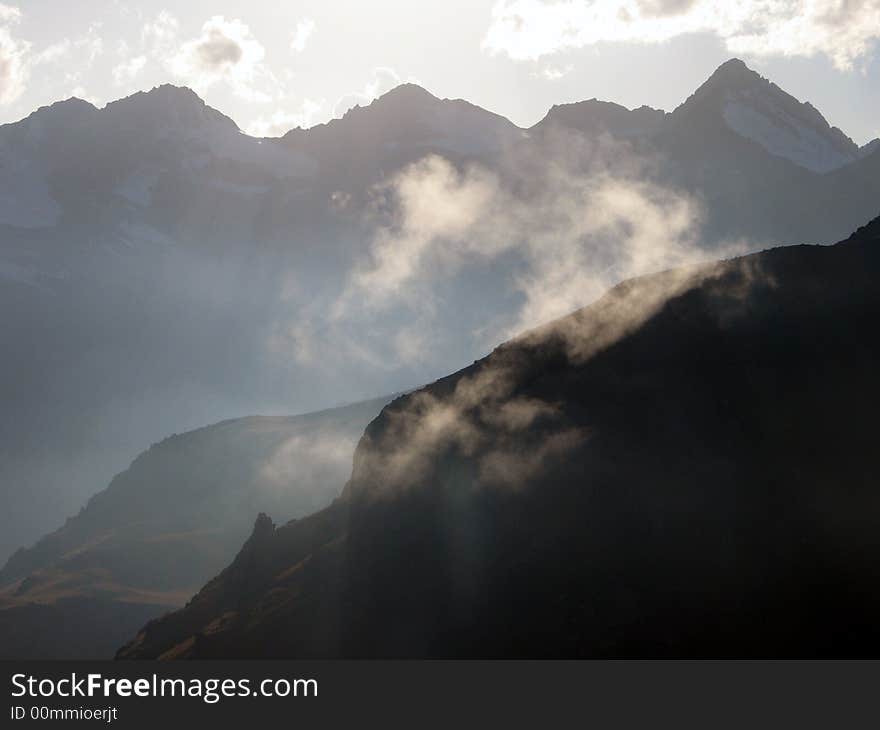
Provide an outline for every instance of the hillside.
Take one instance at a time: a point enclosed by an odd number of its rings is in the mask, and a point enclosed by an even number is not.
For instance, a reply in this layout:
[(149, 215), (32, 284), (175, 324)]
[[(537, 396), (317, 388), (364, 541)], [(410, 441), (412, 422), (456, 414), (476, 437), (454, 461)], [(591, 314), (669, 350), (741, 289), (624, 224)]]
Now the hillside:
[(593, 305), (505, 344), (472, 366), (390, 403), (365, 431), (344, 496), (325, 510), (278, 528), (263, 514), (234, 562), (183, 609), (149, 624), (117, 654), (120, 658), (305, 657), (526, 657), (869, 656), (880, 650), (875, 618), (880, 605), (875, 567), (880, 556), (877, 461), (873, 453), (873, 427), (880, 400), (875, 368), (880, 348), (875, 322), (880, 314), (880, 218), (837, 245), (779, 248), (713, 265), (666, 272), (624, 282)]
[[(112, 655), (112, 638), (119, 642), (147, 619), (184, 604), (200, 585), (220, 571), (248, 535), (254, 513), (267, 510), (285, 519), (300, 517), (325, 507), (337, 497), (350, 472), (352, 456), (359, 434), (389, 399), (383, 398), (312, 414), (289, 417), (250, 417), (231, 420), (168, 438), (147, 450), (62, 526), (27, 548), (18, 550), (0, 571), (0, 653), (3, 657), (74, 657), (84, 647), (90, 656)], [(92, 636), (97, 642), (90, 645), (83, 637)]]

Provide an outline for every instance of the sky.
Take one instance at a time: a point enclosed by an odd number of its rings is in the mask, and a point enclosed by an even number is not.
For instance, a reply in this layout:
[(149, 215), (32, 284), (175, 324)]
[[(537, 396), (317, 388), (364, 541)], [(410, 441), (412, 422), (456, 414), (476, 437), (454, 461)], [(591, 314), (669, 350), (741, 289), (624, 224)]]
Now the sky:
[(800, 99), (809, 101), (861, 145), (880, 133), (880, 0), (444, 0), (437, 2), (422, 0), (186, 0), (15, 0), (0, 3), (0, 123), (18, 120), (41, 106), (75, 95), (99, 105), (166, 82), (192, 87), (206, 102), (233, 118), (248, 133), (275, 137), (294, 127), (324, 123), (406, 81), (418, 83), (439, 97), (464, 98), (526, 127), (538, 122), (552, 105), (597, 97), (632, 107), (646, 105), (671, 110), (697, 88), (717, 66), (735, 55)]

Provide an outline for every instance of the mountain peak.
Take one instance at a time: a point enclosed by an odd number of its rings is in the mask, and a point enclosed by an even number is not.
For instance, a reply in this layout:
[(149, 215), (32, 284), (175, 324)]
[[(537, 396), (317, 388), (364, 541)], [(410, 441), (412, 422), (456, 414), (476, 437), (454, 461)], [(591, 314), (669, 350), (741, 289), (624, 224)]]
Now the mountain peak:
[(54, 123), (69, 124), (95, 113), (99, 110), (91, 103), (77, 97), (72, 97), (39, 108), (30, 114), (26, 119), (31, 120), (53, 120)]
[(419, 85), (412, 83), (402, 83), (374, 99), (366, 107), (354, 107), (346, 113), (345, 117), (359, 109), (379, 110), (394, 114), (405, 113), (412, 110), (420, 110), (432, 108), (441, 103), (441, 100)]
[(725, 129), (757, 144), (774, 156), (787, 159), (797, 165), (818, 173), (824, 173), (858, 159), (860, 155), (858, 146), (838, 129), (831, 126), (818, 110), (808, 102), (802, 102), (753, 70), (740, 60), (734, 58), (724, 63), (681, 105), (673, 112), (674, 118), (690, 126), (697, 125), (705, 129)]
[(238, 130), (238, 127), (233, 120), (207, 104), (198, 94), (188, 87), (175, 85), (166, 83), (155, 87), (148, 91), (140, 91), (108, 104), (104, 109), (111, 114), (133, 114), (139, 120), (153, 125), (160, 124), (172, 124), (176, 126), (199, 126), (205, 123), (212, 123)]
[(107, 107), (115, 107), (128, 105), (149, 103), (153, 104), (206, 106), (205, 102), (189, 87), (165, 83), (148, 90), (139, 91), (111, 102)]
[(715, 71), (710, 78), (727, 79), (751, 79), (760, 78), (759, 74), (747, 66), (745, 62), (738, 58), (732, 58), (720, 65)]
[(765, 79), (758, 73), (750, 68), (740, 59), (733, 58), (720, 65), (698, 89), (693, 96), (721, 89), (735, 91), (741, 90), (760, 85), (770, 85), (770, 82)]
[(72, 96), (67, 99), (59, 101), (52, 104), (51, 107), (60, 108), (84, 110), (93, 111), (97, 109), (95, 105), (88, 101), (75, 96)]
[(631, 110), (619, 104), (593, 98), (585, 101), (554, 105), (547, 114), (533, 129), (537, 131), (558, 126), (564, 127), (591, 134), (608, 133), (617, 138), (631, 138), (648, 136), (659, 130), (666, 117), (666, 112), (646, 106)]
[(439, 101), (438, 98), (422, 87), (417, 84), (409, 82), (405, 82), (391, 89), (391, 90), (380, 96), (377, 100), (382, 99), (386, 100), (397, 99), (403, 99), (427, 101)]

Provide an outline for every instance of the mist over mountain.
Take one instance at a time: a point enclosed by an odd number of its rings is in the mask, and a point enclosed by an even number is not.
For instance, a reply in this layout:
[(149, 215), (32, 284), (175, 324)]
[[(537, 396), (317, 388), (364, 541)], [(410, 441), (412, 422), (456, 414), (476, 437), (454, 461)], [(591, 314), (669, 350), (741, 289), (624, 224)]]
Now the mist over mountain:
[(0, 365), (0, 500), (0, 553), (10, 553), (60, 522), (138, 453), (144, 443), (240, 414), (303, 412), (422, 384), (481, 356), (513, 333), (588, 303), (621, 279), (689, 261), (777, 244), (834, 241), (877, 212), (880, 158), (876, 145), (860, 149), (813, 110), (734, 61), (724, 65), (687, 102), (671, 113), (594, 101), (556, 107), (530, 131), (462, 100), (440, 99), (408, 83), (328, 124), (266, 140), (249, 137), (190, 90), (166, 85), (98, 108), (72, 98), (0, 128), (0, 335), (12, 345)]
[(58, 529), (12, 555), (0, 572), (0, 656), (7, 658), (110, 658), (118, 645), (147, 620), (182, 605), (229, 562), (249, 533), (254, 515), (266, 510), (284, 519), (302, 517), (328, 506), (340, 493), (350, 473), (353, 450), (365, 427), (391, 398), (382, 398), (336, 409), (291, 417), (250, 417), (231, 420), (167, 438), (147, 449)]
[(235, 560), (182, 610), (150, 623), (118, 653), (121, 658), (386, 657), (871, 656), (880, 644), (875, 618), (880, 601), (874, 570), (880, 553), (873, 432), (880, 396), (875, 370), (880, 344), (874, 324), (880, 312), (880, 217), (836, 246), (788, 246), (708, 265), (690, 266), (625, 281), (587, 308), (525, 333), (471, 366), (390, 403), (364, 432), (344, 495), (325, 510), (277, 528), (262, 514)]

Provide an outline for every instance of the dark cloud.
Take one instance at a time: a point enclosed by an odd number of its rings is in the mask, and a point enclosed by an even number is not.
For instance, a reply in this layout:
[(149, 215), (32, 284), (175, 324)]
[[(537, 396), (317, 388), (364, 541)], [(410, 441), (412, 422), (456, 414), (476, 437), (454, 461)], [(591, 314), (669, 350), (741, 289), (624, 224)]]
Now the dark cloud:
[(237, 64), (243, 56), (243, 51), (240, 45), (233, 39), (226, 36), (218, 29), (212, 29), (207, 38), (196, 46), (195, 51), (201, 64), (207, 67), (213, 68)]

